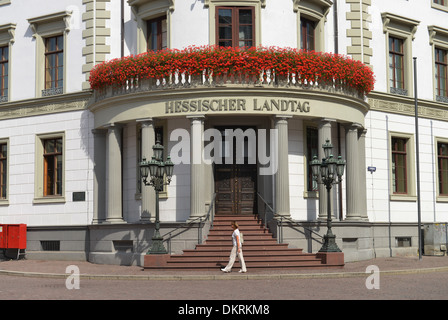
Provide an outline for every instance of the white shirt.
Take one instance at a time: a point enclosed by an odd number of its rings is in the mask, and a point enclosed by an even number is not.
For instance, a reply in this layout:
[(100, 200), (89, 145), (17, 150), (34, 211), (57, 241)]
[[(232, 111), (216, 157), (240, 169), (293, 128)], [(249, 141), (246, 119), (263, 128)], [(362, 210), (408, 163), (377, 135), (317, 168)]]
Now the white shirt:
[[(233, 233), (232, 234), (232, 238), (233, 246), (237, 246), (241, 247), (240, 237), (240, 233), (239, 229), (235, 229)], [(237, 237), (238, 235), (239, 242), (238, 246), (237, 244)]]

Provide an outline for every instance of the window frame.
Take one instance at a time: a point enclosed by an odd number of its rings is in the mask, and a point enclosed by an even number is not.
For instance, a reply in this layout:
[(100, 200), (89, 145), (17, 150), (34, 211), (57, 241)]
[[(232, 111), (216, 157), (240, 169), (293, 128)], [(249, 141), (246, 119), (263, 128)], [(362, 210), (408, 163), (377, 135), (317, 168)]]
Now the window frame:
[(218, 24), (216, 7), (254, 7), (254, 12), (253, 31), (254, 35), (253, 46), (256, 47), (261, 45), (262, 34), (261, 33), (261, 9), (266, 6), (266, 0), (243, 0), (239, 1), (231, 0), (205, 0), (204, 6), (209, 8), (209, 41), (210, 45), (218, 45), (217, 30), (217, 26)]
[[(442, 48), (436, 47), (435, 48), (435, 72), (436, 70), (435, 79), (436, 86), (435, 88), (437, 97), (438, 96), (448, 98), (448, 50)], [(439, 61), (438, 58), (438, 52), (442, 52), (443, 57), (443, 61)], [(441, 88), (441, 78), (443, 78), (445, 83), (443, 88)], [(442, 75), (440, 75), (440, 69), (442, 69), (443, 67)], [(442, 90), (443, 91), (445, 92), (441, 94)]]
[[(404, 58), (405, 60), (404, 53), (404, 40), (400, 38), (392, 36), (389, 36), (389, 75), (388, 84), (390, 89), (395, 88), (393, 89), (400, 90), (407, 90), (405, 80), (405, 63)], [(402, 67), (400, 72), (402, 81), (398, 81), (396, 78), (396, 69), (398, 69), (396, 65), (396, 57), (400, 57)], [(395, 45), (398, 40), (399, 46), (398, 51)], [(393, 71), (391, 73), (391, 66)], [(392, 48), (390, 47), (392, 42)]]
[[(416, 179), (415, 158), (414, 135), (412, 134), (397, 132), (389, 132), (388, 144), (389, 160), (389, 174), (390, 196), (390, 200), (405, 201), (417, 201), (416, 192)], [(394, 186), (393, 163), (393, 147), (392, 143), (393, 139), (402, 139), (406, 140), (406, 172), (405, 170), (406, 178), (406, 192), (394, 192)]]
[[(7, 138), (3, 138), (5, 139), (0, 139), (0, 206), (5, 205), (9, 205), (9, 160), (10, 156), (9, 143), (9, 139)], [(1, 149), (3, 145), (6, 145), (6, 156), (2, 157), (1, 153)], [(5, 193), (5, 197), (2, 196), (3, 192), (3, 186), (6, 190)], [(5, 184), (2, 183), (3, 180), (5, 180)], [(5, 177), (2, 176), (5, 175)]]
[[(2, 98), (2, 93), (0, 90), (0, 103), (10, 101), (11, 93), (11, 69), (12, 63), (11, 58), (12, 44), (16, 41), (14, 40), (15, 34), (16, 24), (11, 23), (2, 25), (0, 27), (0, 47), (4, 48), (4, 47), (8, 48), (7, 67), (8, 80), (6, 84), (7, 86), (8, 94)], [(1, 88), (1, 83), (0, 86)]]
[[(442, 96), (438, 94), (437, 89), (437, 71), (436, 50), (444, 50), (447, 55), (446, 59), (448, 64), (448, 29), (441, 28), (436, 26), (428, 26), (428, 29), (431, 49), (432, 51), (432, 57), (433, 79), (433, 97), (434, 101), (445, 103), (448, 103), (448, 82), (446, 88), (447, 92), (447, 96)], [(448, 65), (447, 66), (447, 83), (448, 81)]]
[[(447, 188), (446, 193), (441, 193), (445, 190), (441, 190), (440, 171), (441, 171), (440, 164), (439, 145), (440, 144), (446, 144), (448, 149), (448, 138), (444, 137), (435, 137), (434, 140), (435, 149), (436, 151), (434, 155), (435, 159), (436, 169), (435, 175), (436, 173), (436, 202), (448, 202), (448, 178), (447, 181)], [(448, 155), (442, 157), (445, 159), (448, 159)], [(448, 172), (448, 168), (447, 166), (447, 170)]]
[[(62, 196), (62, 177), (59, 177), (58, 173), (60, 169), (62, 175), (63, 168), (63, 164), (61, 160), (61, 169), (58, 168), (58, 163), (57, 159), (59, 156), (63, 157), (62, 146), (62, 137), (53, 137), (42, 140), (43, 146), (43, 161), (44, 165), (43, 172), (44, 177), (43, 178), (43, 197), (56, 196)], [(54, 144), (55, 148), (51, 151), (47, 151), (47, 145), (51, 140)], [(61, 146), (61, 151), (58, 151), (56, 146), (60, 140)], [(61, 184), (60, 189), (61, 189), (59, 194), (58, 190), (58, 186), (59, 182)], [(50, 166), (51, 162), (54, 165)], [(53, 174), (50, 173), (53, 172)], [(51, 185), (48, 184), (51, 183)]]
[(251, 23), (252, 31), (252, 35), (250, 40), (242, 40), (245, 41), (251, 41), (253, 45), (247, 46), (242, 47), (253, 47), (255, 42), (255, 8), (252, 6), (215, 6), (215, 15), (216, 27), (215, 25), (216, 33), (215, 38), (218, 46), (221, 40), (219, 34), (220, 29), (221, 25), (219, 21), (219, 10), (224, 9), (232, 11), (232, 19), (231, 23), (232, 31), (232, 38), (223, 40), (224, 41), (232, 41), (232, 47), (236, 48), (240, 47), (239, 44), (240, 41), (239, 36), (239, 28), (241, 25), (239, 19), (239, 14), (240, 10), (251, 10), (252, 16), (252, 25)]
[[(385, 34), (386, 50), (386, 61), (387, 91), (388, 93), (411, 97), (414, 96), (412, 70), (413, 70), (412, 61), (412, 45), (419, 23), (419, 21), (389, 13), (381, 13), (383, 24), (383, 33)], [(389, 54), (390, 50), (389, 45), (390, 37), (398, 38), (403, 40), (403, 60), (404, 90), (392, 88), (391, 89), (389, 79), (391, 79), (390, 70), (390, 59)]]
[(430, 0), (431, 2), (431, 7), (434, 9), (436, 9), (448, 12), (448, 1), (446, 0), (440, 0), (443, 1), (443, 4), (435, 3), (435, 0)]
[[(162, 50), (168, 48), (168, 20), (166, 15), (163, 15), (158, 17), (146, 20), (145, 19), (146, 27), (146, 33), (145, 37), (146, 41), (146, 51), (157, 51)], [(149, 48), (150, 44), (149, 38), (150, 34), (150, 24), (152, 23), (157, 23), (157, 47), (158, 48), (154, 49)], [(166, 43), (164, 47), (163, 43), (163, 31), (162, 26), (164, 20), (166, 24)]]
[[(33, 201), (34, 204), (47, 203), (65, 203), (65, 188), (66, 152), (66, 145), (65, 132), (56, 132), (54, 133), (48, 133), (40, 134), (36, 135), (35, 148), (35, 180), (34, 185), (35, 189), (35, 193)], [(44, 158), (45, 152), (45, 141), (53, 139), (62, 139), (62, 167), (61, 172), (62, 176), (61, 179), (61, 194), (51, 195), (46, 195), (45, 188), (45, 162)]]
[[(301, 17), (300, 20), (300, 48), (301, 50), (310, 51), (315, 51), (316, 45), (316, 22), (309, 19), (305, 17)], [(309, 25), (312, 30), (312, 48), (307, 48), (308, 40), (308, 27)], [(304, 27), (304, 23), (306, 24)]]
[[(67, 57), (68, 47), (68, 34), (70, 30), (70, 24), (71, 12), (67, 11), (63, 11), (55, 13), (28, 19), (36, 44), (36, 54), (35, 91), (36, 97), (40, 97), (56, 95), (66, 93), (67, 81), (67, 68), (68, 62)], [(56, 90), (52, 89), (45, 89), (46, 85), (45, 80), (46, 67), (45, 54), (45, 39), (62, 34), (63, 36), (63, 59), (64, 63), (63, 68), (63, 86)]]
[(175, 5), (174, 0), (127, 0), (137, 22), (137, 46), (136, 53), (140, 54), (148, 51), (148, 21), (150, 20), (159, 18), (165, 16), (167, 21), (167, 48), (171, 48), (171, 17), (172, 13), (175, 9)]
[(314, 51), (319, 52), (325, 52), (325, 34), (324, 34), (326, 18), (331, 8), (333, 3), (328, 0), (315, 1), (311, 0), (293, 0), (293, 10), (297, 15), (297, 48), (301, 50), (302, 36), (302, 30), (301, 21), (303, 18), (315, 23), (314, 30)]
[[(45, 55), (45, 72), (44, 89), (46, 90), (60, 88), (59, 83), (62, 79), (62, 88), (64, 85), (64, 71), (61, 76), (59, 73), (59, 66), (60, 68), (59, 59), (59, 54), (62, 53), (62, 67), (64, 70), (64, 35), (62, 34), (60, 35), (56, 35), (44, 38), (45, 50), (44, 57)], [(52, 51), (49, 51), (49, 43), (52, 39), (56, 39), (56, 49)], [(55, 79), (48, 80), (49, 69), (55, 69)], [(55, 63), (53, 67), (49, 67), (49, 59), (52, 55), (55, 59)], [(59, 47), (60, 41), (62, 38), (62, 48)], [(48, 86), (48, 82), (51, 82), (50, 86)], [(51, 85), (55, 82), (55, 86)]]

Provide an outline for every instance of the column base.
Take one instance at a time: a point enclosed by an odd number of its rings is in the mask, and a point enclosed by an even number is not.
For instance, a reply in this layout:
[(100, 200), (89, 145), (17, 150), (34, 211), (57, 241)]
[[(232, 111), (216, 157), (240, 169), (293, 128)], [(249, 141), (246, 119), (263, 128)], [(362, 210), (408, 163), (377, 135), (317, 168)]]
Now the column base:
[(102, 223), (107, 224), (116, 224), (127, 223), (121, 218), (108, 218), (110, 219), (107, 219)]

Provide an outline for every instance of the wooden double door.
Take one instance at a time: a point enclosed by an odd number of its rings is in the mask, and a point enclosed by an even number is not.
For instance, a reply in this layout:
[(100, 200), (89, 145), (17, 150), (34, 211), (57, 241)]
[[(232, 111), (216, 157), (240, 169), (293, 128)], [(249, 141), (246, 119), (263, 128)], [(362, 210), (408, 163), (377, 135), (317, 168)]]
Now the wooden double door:
[[(215, 214), (220, 215), (244, 215), (255, 214), (257, 210), (257, 164), (250, 163), (247, 154), (245, 154), (243, 163), (237, 163), (236, 158), (236, 152), (237, 144), (233, 142), (233, 160), (227, 163), (223, 159), (222, 164), (215, 163), (215, 171), (214, 169), (216, 199), (215, 202)], [(256, 152), (256, 143), (248, 141), (244, 141), (244, 147), (245, 153), (249, 152)], [(249, 142), (253, 146), (246, 146)]]

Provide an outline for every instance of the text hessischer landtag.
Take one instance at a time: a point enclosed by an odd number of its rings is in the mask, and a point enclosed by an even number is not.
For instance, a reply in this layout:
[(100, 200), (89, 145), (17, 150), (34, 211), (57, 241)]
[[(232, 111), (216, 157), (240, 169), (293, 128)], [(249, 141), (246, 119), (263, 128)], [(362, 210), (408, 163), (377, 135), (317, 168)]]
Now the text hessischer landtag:
[(282, 112), (307, 113), (310, 111), (310, 103), (307, 101), (303, 101), (292, 99), (263, 99), (265, 100), (252, 99), (252, 109), (248, 108), (248, 104), (246, 99), (224, 99), (203, 99), (185, 100), (167, 101), (165, 104), (165, 114), (180, 113), (192, 113), (196, 112), (200, 113), (205, 112), (239, 112), (243, 111), (266, 112), (273, 112), (278, 111)]

